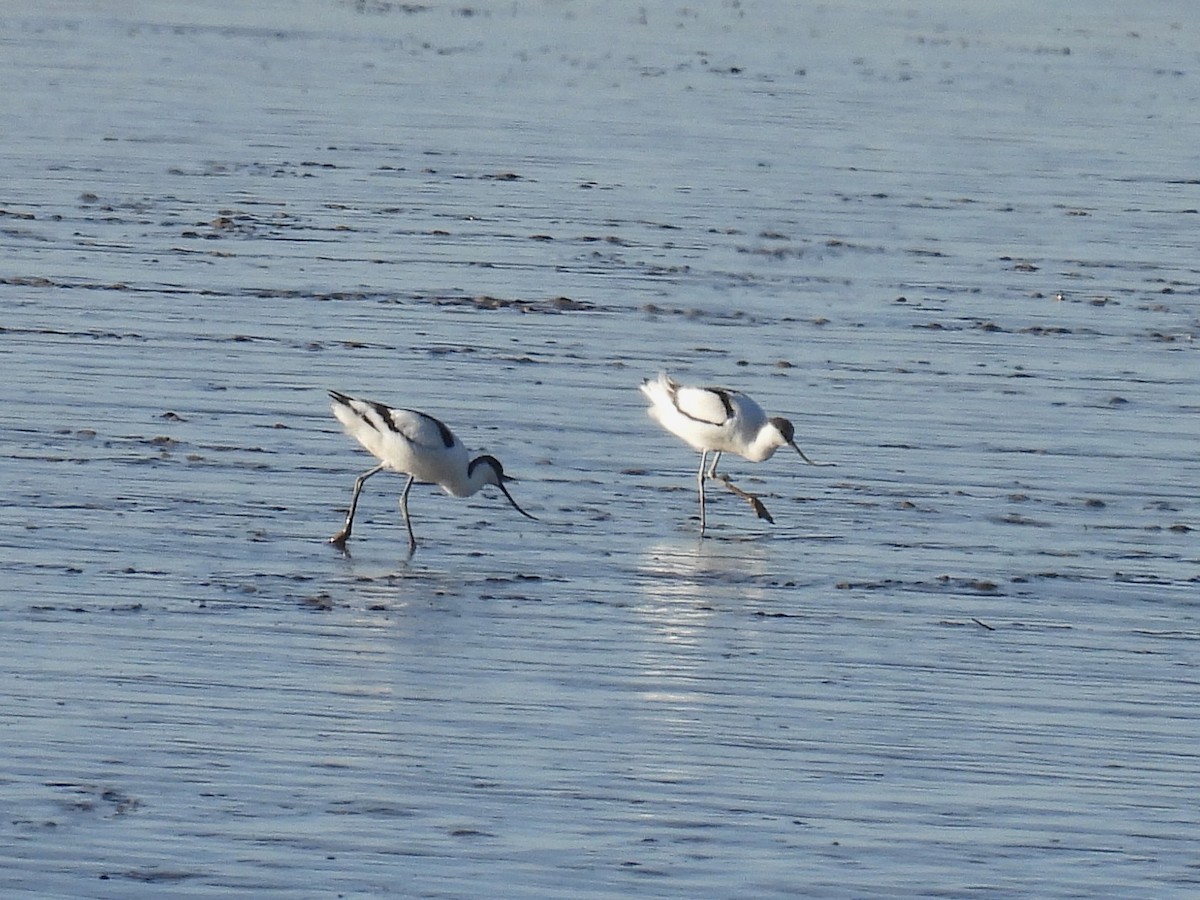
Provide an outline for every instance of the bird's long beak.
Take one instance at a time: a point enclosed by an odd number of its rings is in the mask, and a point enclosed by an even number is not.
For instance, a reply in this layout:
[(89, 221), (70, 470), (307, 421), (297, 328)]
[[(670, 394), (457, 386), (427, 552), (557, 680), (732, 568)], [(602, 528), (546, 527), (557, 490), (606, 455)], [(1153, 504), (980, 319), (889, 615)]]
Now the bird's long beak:
[(819, 463), (812, 460), (804, 453), (793, 440), (790, 445), (800, 456), (807, 464), (820, 467), (825, 466), (832, 466), (836, 464), (832, 463)]
[[(532, 520), (537, 521), (536, 517), (526, 512), (519, 506), (505, 487), (503, 483), (498, 485), (499, 488), (510, 503), (516, 510), (524, 516)], [(506, 477), (502, 480), (507, 481), (516, 480)]]

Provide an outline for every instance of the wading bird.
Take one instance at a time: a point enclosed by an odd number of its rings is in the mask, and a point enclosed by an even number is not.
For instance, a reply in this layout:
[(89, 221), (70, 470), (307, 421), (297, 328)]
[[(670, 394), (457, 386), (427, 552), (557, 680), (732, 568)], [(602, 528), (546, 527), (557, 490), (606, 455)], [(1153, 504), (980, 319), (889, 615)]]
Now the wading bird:
[[(741, 392), (723, 388), (682, 385), (663, 372), (654, 379), (646, 379), (639, 388), (650, 402), (649, 415), (663, 427), (701, 453), (700, 466), (697, 475), (700, 506), (700, 535), (705, 533), (705, 479), (721, 480), (730, 491), (748, 502), (760, 518), (774, 521), (759, 497), (734, 486), (728, 475), (718, 475), (716, 469), (723, 452), (735, 453), (752, 462), (761, 462), (770, 458), (779, 447), (790, 446), (810, 465), (833, 465), (826, 463), (815, 463), (805, 455), (795, 442), (793, 424), (782, 417), (768, 418), (764, 411), (753, 399)], [(716, 452), (706, 473), (705, 467), (708, 454), (711, 450)]]
[(410, 555), (416, 550), (416, 542), (407, 506), (409, 493), (415, 481), (436, 484), (453, 497), (469, 497), (488, 485), (496, 485), (515, 509), (528, 518), (537, 520), (520, 507), (508, 492), (504, 482), (514, 480), (505, 475), (500, 462), (494, 456), (484, 455), (470, 459), (464, 446), (446, 425), (436, 418), (415, 410), (391, 408), (376, 402), (355, 398), (330, 390), (333, 411), (348, 433), (381, 462), (356, 478), (351, 502), (344, 527), (328, 541), (343, 550), (350, 535), (359, 496), (366, 479), (385, 469), (409, 476), (400, 500), (401, 510), (408, 530)]

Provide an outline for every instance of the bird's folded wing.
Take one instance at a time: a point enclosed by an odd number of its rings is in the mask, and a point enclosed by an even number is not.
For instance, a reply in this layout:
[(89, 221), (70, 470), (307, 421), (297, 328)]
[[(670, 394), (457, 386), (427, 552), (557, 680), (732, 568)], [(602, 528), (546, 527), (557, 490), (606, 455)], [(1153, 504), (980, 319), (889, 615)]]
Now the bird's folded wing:
[(433, 450), (450, 448), (455, 442), (454, 435), (444, 423), (430, 415), (414, 410), (391, 408), (379, 403), (361, 400), (351, 400), (348, 405), (359, 419), (383, 436), (392, 433), (400, 436), (416, 447)]
[(391, 423), (393, 430), (401, 434), (415, 446), (432, 450), (445, 450), (455, 445), (455, 437), (446, 425), (434, 417), (416, 410), (391, 409)]
[(703, 388), (681, 385), (676, 388), (673, 397), (675, 407), (683, 415), (694, 420), (715, 425), (722, 424), (733, 415), (733, 407), (727, 390), (716, 388)]

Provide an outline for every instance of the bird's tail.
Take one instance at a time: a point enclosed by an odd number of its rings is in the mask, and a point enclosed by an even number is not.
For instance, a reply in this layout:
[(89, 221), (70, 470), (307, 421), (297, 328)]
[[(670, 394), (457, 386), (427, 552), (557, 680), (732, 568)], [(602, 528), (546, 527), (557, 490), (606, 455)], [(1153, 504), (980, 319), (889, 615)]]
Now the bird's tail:
[(677, 385), (665, 371), (660, 371), (655, 379), (649, 378), (643, 381), (640, 388), (643, 393), (652, 404), (657, 405), (661, 403), (670, 402), (670, 397)]

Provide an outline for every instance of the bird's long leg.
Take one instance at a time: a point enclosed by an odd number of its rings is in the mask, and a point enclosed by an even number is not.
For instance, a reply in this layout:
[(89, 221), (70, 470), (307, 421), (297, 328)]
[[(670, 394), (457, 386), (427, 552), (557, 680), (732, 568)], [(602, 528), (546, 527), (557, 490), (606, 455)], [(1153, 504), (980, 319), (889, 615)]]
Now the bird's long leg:
[(718, 450), (708, 471), (707, 477), (724, 483), (728, 490), (747, 501), (758, 517), (773, 523), (773, 518), (758, 496), (743, 490), (734, 485), (727, 474), (718, 474), (716, 470), (721, 454)]
[(409, 493), (415, 481), (415, 476), (410, 475), (407, 483), (402, 494), (400, 503), (402, 512), (408, 532), (409, 540), (409, 553), (410, 557), (414, 553), (417, 546), (407, 506)]
[(705, 506), (705, 466), (708, 451), (701, 451), (700, 465), (697, 476), (700, 510), (700, 536), (703, 537), (705, 530), (706, 523)]
[(708, 478), (712, 479), (716, 479), (719, 477), (716, 472), (717, 466), (721, 457), (721, 451), (716, 451), (707, 475)]
[(329, 543), (344, 549), (346, 542), (351, 535), (352, 525), (360, 493), (366, 480), (383, 469), (384, 465), (380, 464), (362, 474), (356, 479), (351, 502), (345, 524), (339, 532), (329, 539)]
[(729, 491), (745, 500), (751, 507), (759, 518), (764, 519), (772, 523), (775, 521), (759, 497), (734, 485), (727, 474), (717, 475), (716, 479), (723, 482)]

